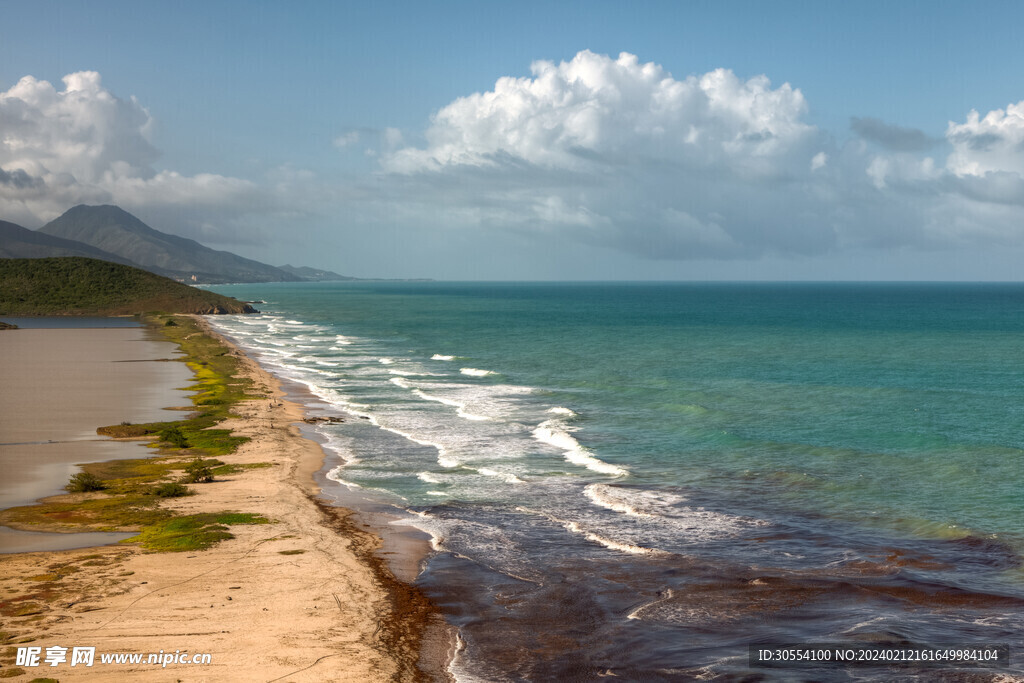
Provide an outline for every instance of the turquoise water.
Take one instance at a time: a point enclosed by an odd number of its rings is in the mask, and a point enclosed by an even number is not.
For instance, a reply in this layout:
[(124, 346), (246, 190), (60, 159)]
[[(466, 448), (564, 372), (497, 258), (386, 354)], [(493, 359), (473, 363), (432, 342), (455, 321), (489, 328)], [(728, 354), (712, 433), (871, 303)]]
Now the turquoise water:
[[(414, 514), (416, 524), (433, 535), (439, 552), (421, 581), (444, 600), (467, 636), (466, 671), (487, 678), (480, 662), (489, 642), (474, 614), (485, 613), (501, 601), (456, 598), (445, 582), (471, 580), (517, 594), (525, 624), (541, 610), (537, 601), (573, 561), (587, 566), (595, 597), (608, 629), (633, 629), (645, 622), (647, 652), (630, 665), (637, 675), (678, 652), (666, 643), (692, 625), (697, 581), (659, 578), (627, 590), (608, 572), (629, 563), (638, 576), (673, 562), (717, 563), (721, 574), (768, 570), (777, 578), (830, 580), (867, 565), (903, 590), (910, 581), (935, 582), (952, 590), (1019, 596), (1024, 516), (1024, 287), (1016, 285), (804, 284), (563, 284), (362, 282), (220, 286), (215, 290), (243, 299), (266, 299), (261, 316), (218, 317), (214, 322), (280, 375), (306, 384), (317, 397), (352, 417), (347, 424), (321, 426), (324, 439), (338, 453), (331, 477), (341, 485), (368, 489)], [(913, 616), (872, 602), (850, 616), (881, 619), (908, 638), (967, 637), (937, 611)], [(857, 625), (808, 616), (808, 603), (785, 635), (847, 637)], [(732, 636), (718, 615), (713, 664), (695, 655), (671, 666), (729, 668), (722, 650)], [(602, 666), (622, 658), (577, 644)], [(912, 566), (882, 560), (894, 550)], [(688, 590), (687, 612), (671, 601)], [(718, 597), (715, 608), (726, 614), (731, 602)], [(544, 589), (508, 588), (505, 581)]]

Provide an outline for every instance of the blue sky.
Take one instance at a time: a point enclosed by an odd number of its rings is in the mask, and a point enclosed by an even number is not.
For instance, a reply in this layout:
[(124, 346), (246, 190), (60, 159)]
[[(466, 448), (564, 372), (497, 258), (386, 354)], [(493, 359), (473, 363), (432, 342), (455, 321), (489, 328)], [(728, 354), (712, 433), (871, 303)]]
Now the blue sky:
[[(1024, 211), (1020, 128), (1008, 107), (1024, 101), (1024, 7), (1018, 3), (857, 2), (259, 3), (0, 2), (0, 128), (8, 147), (0, 147), (0, 216), (35, 228), (75, 203), (117, 202), (156, 227), (269, 262), (299, 262), (364, 276), (453, 278), (860, 279), (1018, 279)], [(89, 139), (63, 132), (72, 98), (79, 125), (103, 132)], [(474, 93), (493, 93), (502, 77), (521, 79), (500, 96), (473, 100)], [(76, 100), (62, 78), (82, 71), (99, 75), (75, 82)], [(550, 63), (551, 88), (541, 88), (537, 61)], [(652, 118), (649, 111), (668, 96), (675, 104)], [(14, 91), (26, 75), (38, 83)], [(646, 81), (644, 65), (659, 71)]]

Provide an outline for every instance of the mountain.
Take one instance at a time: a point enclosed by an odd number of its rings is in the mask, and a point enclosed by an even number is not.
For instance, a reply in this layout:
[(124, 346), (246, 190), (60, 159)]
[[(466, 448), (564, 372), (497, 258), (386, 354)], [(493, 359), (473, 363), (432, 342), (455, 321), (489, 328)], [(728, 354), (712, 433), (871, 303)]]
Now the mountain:
[(278, 267), (285, 271), (302, 280), (309, 281), (349, 281), (359, 279), (349, 276), (341, 275), (331, 271), (315, 269), (310, 267), (300, 266), (296, 267), (289, 264), (286, 264)]
[(0, 258), (37, 258), (71, 256), (78, 256), (111, 261), (128, 265), (134, 265), (130, 261), (87, 244), (50, 235), (31, 230), (10, 222), (0, 220)]
[(211, 249), (193, 240), (155, 230), (119, 207), (110, 205), (96, 206), (79, 205), (70, 209), (60, 217), (40, 228), (39, 233), (84, 243), (134, 263), (145, 269), (183, 281), (201, 283), (296, 281), (302, 279), (283, 270), (228, 252)]
[(255, 309), (232, 298), (186, 285), (141, 269), (101, 260), (77, 257), (0, 259), (0, 315), (126, 315), (156, 311), (199, 314), (254, 313)]

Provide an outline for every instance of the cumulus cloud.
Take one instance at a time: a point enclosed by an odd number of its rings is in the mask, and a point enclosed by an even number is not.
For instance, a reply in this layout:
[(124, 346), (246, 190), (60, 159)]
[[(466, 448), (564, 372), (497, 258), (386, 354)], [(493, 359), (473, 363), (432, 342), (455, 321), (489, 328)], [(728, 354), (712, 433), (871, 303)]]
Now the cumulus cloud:
[[(692, 255), (740, 256), (779, 246), (789, 250), (816, 250), (833, 241), (829, 226), (807, 220), (807, 216), (790, 217), (773, 240), (764, 239), (764, 211), (780, 203), (774, 193), (791, 193), (826, 163), (821, 132), (803, 120), (807, 107), (802, 93), (788, 84), (773, 88), (765, 75), (744, 80), (725, 68), (680, 80), (660, 66), (624, 52), (615, 59), (583, 50), (567, 63), (534, 62), (531, 77), (499, 79), (492, 91), (459, 98), (436, 113), (426, 134), (426, 147), (404, 147), (382, 158), (383, 169), (393, 175), (419, 178), (426, 186), (446, 186), (447, 192), (418, 195), (423, 202), (441, 201), (433, 207), (443, 220), (468, 221), (543, 232), (558, 229), (595, 244), (611, 246), (655, 258), (682, 258)], [(472, 183), (472, 210), (452, 198)]]
[(80, 72), (64, 76), (65, 90), (59, 91), (48, 82), (26, 76), (6, 92), (0, 93), (0, 121), (4, 134), (0, 150), (0, 165), (9, 170), (20, 170), (37, 177), (65, 174), (82, 183), (100, 183), (108, 175), (145, 176), (159, 155), (148, 140), (152, 120), (148, 112), (133, 99), (128, 101), (118, 99), (102, 87), (100, 75), (95, 72)]
[(641, 64), (636, 56), (624, 52), (616, 60), (584, 50), (567, 63), (535, 62), (532, 66), (533, 78), (500, 78), (492, 91), (459, 98), (437, 113), (428, 132), (426, 149), (407, 148), (398, 151), (386, 160), (388, 169), (406, 173), (457, 166), (495, 166), (510, 158), (541, 167), (580, 170), (644, 160), (661, 160), (692, 166), (718, 165), (754, 175), (771, 175), (781, 172), (793, 155), (798, 155), (815, 130), (800, 120), (807, 108), (802, 94), (787, 84), (773, 90), (767, 78), (760, 76), (744, 81), (725, 68), (680, 81), (654, 63)]
[(616, 58), (584, 51), (565, 63), (535, 62), (528, 77), (498, 79), (492, 90), (455, 99), (432, 117), (422, 145), (401, 147), (381, 157), (380, 191), (399, 207), (392, 215), (422, 224), (518, 231), (542, 236), (553, 234), (654, 259), (747, 258), (768, 254), (813, 254), (853, 247), (914, 247), (931, 249), (984, 241), (1018, 239), (1024, 231), (1024, 102), (981, 117), (973, 111), (962, 124), (950, 123), (944, 139), (868, 117), (850, 119), (855, 138), (843, 146), (805, 120), (808, 106), (801, 91), (787, 83), (775, 87), (764, 74), (745, 79), (724, 68), (678, 79), (661, 66), (624, 52)]
[(153, 165), (161, 155), (151, 142), (154, 119), (135, 98), (120, 99), (104, 87), (99, 73), (86, 71), (65, 75), (61, 91), (48, 82), (26, 75), (0, 97), (0, 216), (36, 226), (78, 203), (115, 203), (131, 210), (146, 210), (150, 216), (166, 216), (179, 226), (198, 228), (200, 214), (233, 213), (267, 209), (268, 200), (252, 182), (213, 174), (186, 176), (168, 170), (156, 171)]
[(976, 111), (972, 110), (963, 124), (948, 123), (946, 137), (954, 148), (947, 162), (947, 168), (957, 176), (984, 176), (990, 173), (1013, 173), (1019, 176), (1024, 175), (1024, 101), (1010, 105), (1004, 110), (1000, 109), (990, 112), (982, 119)]

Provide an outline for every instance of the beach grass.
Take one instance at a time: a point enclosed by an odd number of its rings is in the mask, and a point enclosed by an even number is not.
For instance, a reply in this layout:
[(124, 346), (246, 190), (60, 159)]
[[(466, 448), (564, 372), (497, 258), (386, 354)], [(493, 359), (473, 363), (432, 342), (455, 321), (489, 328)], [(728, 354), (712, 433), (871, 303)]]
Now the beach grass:
[(205, 513), (174, 517), (159, 523), (145, 526), (139, 535), (123, 541), (128, 543), (137, 542), (147, 549), (160, 552), (175, 552), (199, 550), (205, 549), (222, 540), (234, 537), (227, 529), (229, 525), (250, 524), (267, 524), (271, 521), (258, 514), (225, 512), (217, 514)]
[(249, 470), (273, 467), (275, 463), (263, 462), (255, 463), (237, 463), (222, 464), (212, 468), (213, 475), (222, 475), (237, 474)]

